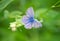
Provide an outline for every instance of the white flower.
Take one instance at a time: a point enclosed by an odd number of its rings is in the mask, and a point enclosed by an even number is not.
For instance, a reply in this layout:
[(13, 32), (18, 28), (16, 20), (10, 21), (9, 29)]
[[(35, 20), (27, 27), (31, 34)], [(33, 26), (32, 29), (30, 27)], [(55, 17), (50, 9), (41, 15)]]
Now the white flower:
[(16, 31), (16, 22), (12, 22), (11, 24), (10, 22), (10, 26), (12, 30), (12, 31)]

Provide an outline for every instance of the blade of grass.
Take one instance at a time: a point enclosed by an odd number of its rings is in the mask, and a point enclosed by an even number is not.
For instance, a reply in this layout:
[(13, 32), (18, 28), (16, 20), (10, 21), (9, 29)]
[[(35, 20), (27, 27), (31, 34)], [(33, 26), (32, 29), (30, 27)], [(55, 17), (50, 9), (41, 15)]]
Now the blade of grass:
[(2, 0), (0, 3), (0, 12), (10, 4), (13, 0)]

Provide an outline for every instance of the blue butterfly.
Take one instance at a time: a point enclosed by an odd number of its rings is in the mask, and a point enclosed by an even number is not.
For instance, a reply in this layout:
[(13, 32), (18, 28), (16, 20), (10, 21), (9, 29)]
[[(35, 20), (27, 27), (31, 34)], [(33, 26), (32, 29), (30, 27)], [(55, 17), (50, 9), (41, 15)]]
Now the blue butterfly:
[(33, 27), (37, 28), (42, 27), (42, 26), (41, 22), (40, 22), (34, 18), (34, 11), (32, 7), (31, 7), (27, 9), (26, 15), (23, 16), (22, 21), (26, 29), (31, 29)]

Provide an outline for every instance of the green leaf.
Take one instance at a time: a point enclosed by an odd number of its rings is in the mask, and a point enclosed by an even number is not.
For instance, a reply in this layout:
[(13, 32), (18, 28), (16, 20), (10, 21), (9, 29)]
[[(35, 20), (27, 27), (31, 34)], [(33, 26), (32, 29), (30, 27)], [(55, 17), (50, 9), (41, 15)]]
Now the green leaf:
[(10, 11), (9, 17), (12, 18), (21, 18), (22, 12), (18, 11), (12, 11), (11, 13)]
[(7, 4), (9, 4), (14, 0), (2, 0), (0, 3), (0, 12), (5, 8), (9, 5)]
[(5, 10), (4, 13), (4, 17), (6, 20), (9, 16), (9, 13), (11, 13), (7, 10)]
[(9, 11), (14, 11), (19, 10), (20, 6), (20, 0), (15, 0), (4, 9), (7, 9)]

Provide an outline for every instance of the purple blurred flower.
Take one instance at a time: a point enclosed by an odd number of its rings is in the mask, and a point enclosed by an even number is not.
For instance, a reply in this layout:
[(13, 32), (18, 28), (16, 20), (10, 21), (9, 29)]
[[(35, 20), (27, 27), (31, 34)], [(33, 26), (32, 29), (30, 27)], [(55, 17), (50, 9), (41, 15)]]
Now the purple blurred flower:
[(26, 29), (31, 29), (33, 27), (38, 28), (42, 26), (42, 25), (38, 20), (34, 19), (34, 11), (32, 7), (28, 8), (28, 9), (26, 13), (27, 14), (23, 16), (22, 21), (24, 24)]

